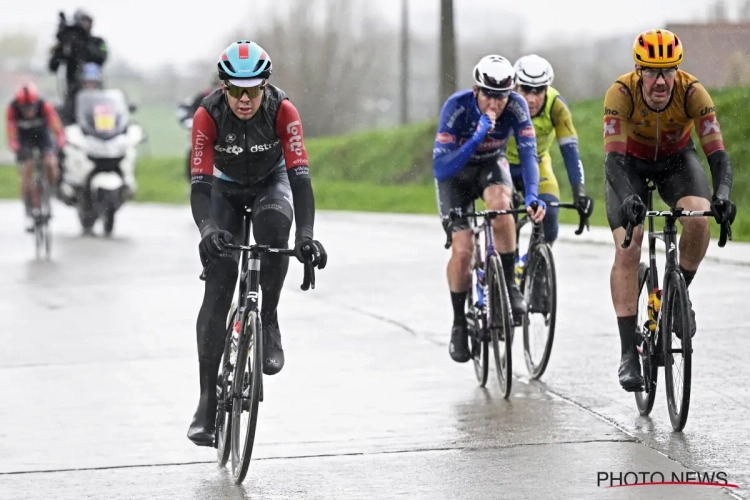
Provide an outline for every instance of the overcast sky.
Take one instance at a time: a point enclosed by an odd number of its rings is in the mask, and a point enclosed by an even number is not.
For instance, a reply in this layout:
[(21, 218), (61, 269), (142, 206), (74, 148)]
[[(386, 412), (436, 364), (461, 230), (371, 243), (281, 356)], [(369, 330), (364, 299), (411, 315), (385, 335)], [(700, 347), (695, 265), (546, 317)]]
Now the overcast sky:
[[(249, 20), (247, 37), (252, 39), (252, 22), (262, 22), (264, 8), (256, 6), (279, 5), (288, 0), (256, 0), (232, 2), (222, 2), (159, 0), (128, 0), (124, 2), (105, 2), (101, 0), (84, 0), (77, 2), (46, 0), (0, 0), (0, 28), (2, 32), (26, 30), (39, 34), (45, 47), (53, 43), (58, 11), (63, 9), (70, 17), (77, 6), (87, 8), (95, 16), (94, 31), (108, 40), (114, 55), (142, 68), (153, 69), (168, 60), (178, 65), (196, 59), (217, 57), (228, 35), (238, 30), (244, 20)], [(635, 35), (637, 31), (675, 22), (700, 21), (706, 19), (708, 6), (713, 0), (526, 0), (517, 1), (454, 0), (458, 37), (477, 36), (494, 29), (507, 29), (509, 20), (513, 26), (525, 25), (524, 40), (533, 46), (541, 48), (559, 38), (584, 42), (597, 38), (624, 34)], [(411, 20), (415, 31), (434, 34), (438, 28), (439, 0), (409, 0)], [(380, 0), (373, 3), (385, 20), (395, 23), (399, 20), (401, 0)], [(728, 0), (730, 14), (734, 15), (742, 0)]]

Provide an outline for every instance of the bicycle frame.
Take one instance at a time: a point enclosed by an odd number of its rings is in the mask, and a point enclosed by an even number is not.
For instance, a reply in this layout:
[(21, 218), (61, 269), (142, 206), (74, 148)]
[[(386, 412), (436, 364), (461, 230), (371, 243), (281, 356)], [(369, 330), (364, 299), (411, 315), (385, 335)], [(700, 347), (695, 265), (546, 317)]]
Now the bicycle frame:
[[(259, 257), (263, 253), (272, 253), (289, 256), (294, 256), (294, 249), (273, 248), (267, 245), (249, 245), (252, 221), (250, 208), (246, 208), (243, 227), (244, 226), (243, 245), (225, 244), (226, 249), (240, 251), (240, 266), (238, 300), (238, 317), (243, 320), (252, 312), (258, 313), (259, 286), (261, 262)], [(306, 261), (303, 280), (302, 289), (315, 288), (315, 277), (313, 264)]]
[[(490, 210), (479, 212), (475, 211), (475, 204), (473, 201), (470, 211), (462, 215), (469, 219), (472, 233), (473, 248), (472, 253), (472, 268), (477, 260), (475, 259), (483, 260), (481, 268), (477, 269), (477, 292), (478, 304), (471, 304), (471, 308), (477, 306), (483, 309), (485, 295), (483, 290), (484, 282), (484, 277), (487, 276), (490, 257), (497, 254), (494, 242), (494, 237), (493, 228), (491, 222), (496, 216), (511, 215), (525, 212), (525, 209), (494, 210)], [(448, 216), (452, 219), (460, 217), (460, 214), (452, 209)], [(484, 249), (480, 246), (479, 239), (483, 233), (485, 237), (485, 242)], [(476, 222), (479, 217), (484, 218), (481, 223)], [(446, 248), (450, 247), (450, 243), (446, 243)]]
[[(260, 271), (260, 255), (258, 251), (240, 247), (240, 260), (241, 268), (239, 276), (238, 306), (238, 318), (243, 319), (251, 312), (258, 312), (259, 285)], [(252, 224), (251, 209), (247, 208), (245, 214), (243, 225), (244, 232), (243, 237), (243, 246), (248, 247), (250, 243), (250, 239)]]

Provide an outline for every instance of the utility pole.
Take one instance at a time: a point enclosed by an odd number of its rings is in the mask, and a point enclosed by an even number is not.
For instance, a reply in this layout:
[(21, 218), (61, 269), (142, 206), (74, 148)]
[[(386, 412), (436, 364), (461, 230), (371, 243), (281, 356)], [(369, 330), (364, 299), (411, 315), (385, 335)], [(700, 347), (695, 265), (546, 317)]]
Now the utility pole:
[(401, 77), (400, 88), (401, 94), (400, 96), (401, 100), (400, 104), (401, 108), (401, 124), (408, 124), (408, 101), (409, 79), (409, 29), (408, 6), (408, 0), (402, 0), (401, 27)]
[(440, 51), (440, 101), (439, 106), (441, 106), (456, 89), (456, 59), (453, 4), (453, 0), (441, 0)]

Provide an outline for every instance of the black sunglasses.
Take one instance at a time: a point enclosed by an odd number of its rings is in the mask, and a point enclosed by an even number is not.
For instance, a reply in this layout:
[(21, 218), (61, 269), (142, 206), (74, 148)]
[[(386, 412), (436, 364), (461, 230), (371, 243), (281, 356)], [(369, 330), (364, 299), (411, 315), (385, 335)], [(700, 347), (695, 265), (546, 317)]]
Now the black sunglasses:
[(493, 99), (502, 99), (510, 95), (510, 90), (493, 90), (482, 87), (480, 89), (483, 95), (484, 95), (488, 98)]
[(545, 86), (538, 87), (534, 87), (526, 85), (520, 85), (520, 90), (525, 94), (541, 94), (545, 92), (547, 87)]

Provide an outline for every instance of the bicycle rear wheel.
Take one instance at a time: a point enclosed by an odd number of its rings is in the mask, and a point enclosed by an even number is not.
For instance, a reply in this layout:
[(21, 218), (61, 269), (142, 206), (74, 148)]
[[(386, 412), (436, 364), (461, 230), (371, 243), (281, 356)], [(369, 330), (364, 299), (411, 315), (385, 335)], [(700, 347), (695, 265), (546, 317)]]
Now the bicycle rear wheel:
[(686, 423), (689, 409), (691, 386), (692, 350), (690, 326), (690, 308), (687, 295), (687, 288), (682, 274), (676, 269), (671, 269), (667, 274), (664, 287), (664, 297), (662, 321), (663, 328), (661, 332), (665, 373), (665, 382), (669, 414), (672, 426), (675, 431), (681, 431)]
[(231, 450), (231, 420), (232, 384), (234, 365), (231, 361), (232, 353), (232, 335), (238, 316), (236, 304), (233, 304), (228, 316), (224, 349), (217, 381), (216, 445), (217, 449), (217, 462), (220, 467), (225, 466), (228, 462)]
[(512, 380), (512, 316), (507, 287), (499, 257), (492, 254), (489, 258), (488, 281), (488, 327), (490, 331), (493, 345), (496, 371), (503, 398), (508, 398), (511, 390)]
[[(525, 360), (528, 371), (532, 379), (539, 379), (545, 371), (550, 358), (554, 337), (556, 318), (556, 274), (553, 256), (547, 244), (538, 244), (532, 250), (528, 258), (526, 275), (524, 280), (526, 301), (529, 305), (523, 319), (523, 333)], [(541, 356), (533, 356), (533, 344), (538, 344), (541, 348)], [(539, 323), (539, 328), (531, 328), (532, 320), (534, 324)], [(537, 337), (534, 333), (541, 333)]]
[(637, 322), (636, 326), (639, 338), (643, 339), (640, 350), (641, 363), (644, 381), (644, 392), (633, 392), (640, 415), (645, 416), (649, 415), (652, 410), (655, 400), (658, 375), (658, 366), (657, 362), (660, 346), (654, 342), (655, 337), (649, 330), (647, 322), (649, 318), (648, 314), (649, 286), (650, 269), (643, 261), (639, 266), (638, 273), (639, 295), (636, 314)]
[[(232, 472), (235, 484), (243, 483), (248, 470), (254, 444), (261, 390), (262, 378), (262, 338), (260, 320), (256, 312), (251, 311), (243, 318), (240, 331), (244, 333), (240, 338), (233, 379), (232, 398), (231, 444)], [(243, 425), (243, 414), (247, 420)]]

